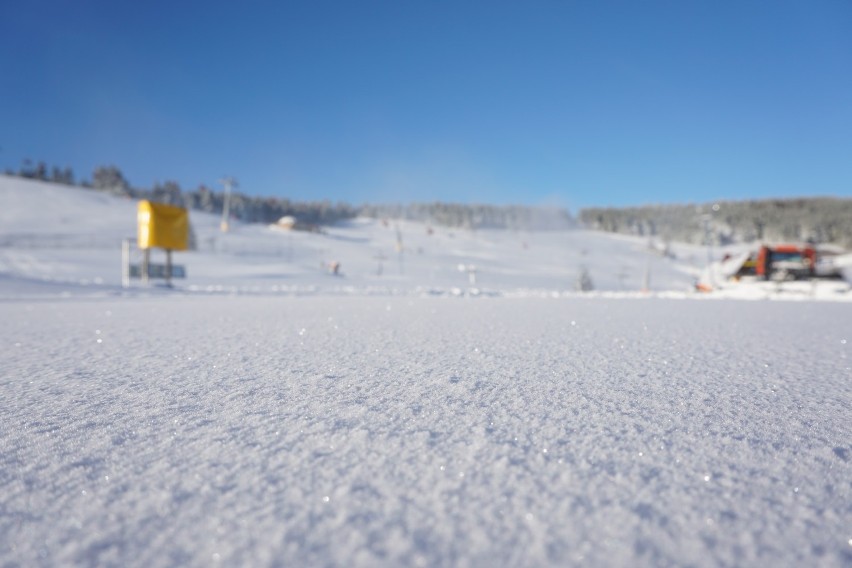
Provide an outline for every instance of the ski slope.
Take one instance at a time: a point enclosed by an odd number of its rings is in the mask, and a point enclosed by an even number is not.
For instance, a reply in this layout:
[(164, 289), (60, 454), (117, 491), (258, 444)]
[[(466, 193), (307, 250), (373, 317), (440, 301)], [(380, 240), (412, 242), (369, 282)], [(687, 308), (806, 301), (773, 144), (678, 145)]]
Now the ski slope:
[[(120, 287), (119, 242), (133, 235), (136, 203), (88, 191), (0, 177), (0, 284), (0, 566), (851, 566), (852, 562), (852, 308), (846, 299), (848, 286), (807, 292), (767, 290), (752, 297), (795, 301), (692, 301), (691, 278), (706, 262), (706, 250), (676, 247), (674, 260), (649, 252), (647, 242), (580, 231), (556, 233), (464, 232), (399, 222), (404, 254), (396, 255), (397, 224), (360, 219), (322, 234), (285, 233), (267, 227), (241, 226), (222, 236), (215, 217), (191, 213), (200, 250), (176, 255), (190, 275), (174, 287)], [(589, 270), (596, 292), (577, 293), (574, 286), (581, 263)], [(333, 259), (342, 263), (343, 276), (333, 276), (319, 266)], [(477, 266), (475, 284), (458, 264)], [(648, 266), (651, 292), (640, 293)]]
[[(199, 250), (176, 254), (175, 261), (187, 267), (188, 279), (174, 282), (183, 293), (200, 293), (444, 295), (470, 292), (497, 295), (545, 295), (575, 292), (581, 269), (587, 270), (597, 291), (638, 292), (646, 287), (653, 291), (689, 291), (707, 258), (703, 250), (681, 246), (678, 259), (665, 258), (650, 248), (646, 239), (629, 239), (582, 230), (533, 232), (487, 230), (475, 231), (430, 227), (422, 223), (358, 219), (317, 234), (235, 223), (228, 234), (219, 232), (219, 217), (194, 211), (189, 214)], [(12, 296), (44, 289), (75, 296), (115, 294), (121, 282), (121, 241), (136, 236), (136, 202), (84, 189), (0, 176), (0, 199), (5, 205), (0, 212), (0, 295)], [(332, 276), (325, 266), (334, 261), (341, 263), (340, 275)], [(155, 251), (153, 261), (164, 261)]]
[[(661, 241), (581, 230), (550, 231), (462, 230), (397, 220), (358, 219), (328, 228), (318, 234), (231, 222), (231, 232), (221, 233), (219, 217), (194, 211), (190, 215), (197, 249), (175, 254), (175, 261), (186, 268), (188, 278), (174, 281), (175, 290), (187, 294), (335, 295), (369, 295), (547, 297), (575, 296), (582, 271), (590, 277), (593, 286), (592, 295), (694, 297), (694, 286), (708, 270), (708, 255), (717, 260), (727, 253), (738, 254), (743, 246), (712, 249), (674, 243), (669, 246), (670, 255), (661, 255)], [(136, 201), (87, 190), (0, 175), (0, 292), (0, 298), (59, 296), (86, 297), (153, 293), (135, 282), (131, 290), (121, 289), (121, 242), (136, 235)], [(852, 301), (849, 282), (758, 283), (748, 286), (716, 286), (715, 298)], [(327, 267), (334, 262), (340, 263), (339, 274), (333, 276)], [(153, 262), (164, 262), (164, 252), (154, 251)], [(142, 258), (137, 250), (133, 259), (137, 264)]]

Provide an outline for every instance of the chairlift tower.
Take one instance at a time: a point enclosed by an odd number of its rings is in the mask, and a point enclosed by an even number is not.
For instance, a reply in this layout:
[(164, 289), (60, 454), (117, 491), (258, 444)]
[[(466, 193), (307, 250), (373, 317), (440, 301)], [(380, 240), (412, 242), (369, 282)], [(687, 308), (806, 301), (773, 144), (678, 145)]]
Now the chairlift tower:
[(218, 181), (224, 185), (225, 193), (222, 218), (220, 225), (220, 230), (224, 233), (229, 231), (229, 215), (230, 197), (232, 188), (240, 187), (237, 180), (230, 176), (226, 176)]

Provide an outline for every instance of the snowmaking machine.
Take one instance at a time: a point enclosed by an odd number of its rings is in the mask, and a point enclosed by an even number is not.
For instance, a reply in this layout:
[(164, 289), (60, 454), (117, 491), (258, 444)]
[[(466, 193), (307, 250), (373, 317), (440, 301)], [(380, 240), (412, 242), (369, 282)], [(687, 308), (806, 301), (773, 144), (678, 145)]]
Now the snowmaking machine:
[(759, 279), (779, 281), (807, 279), (816, 275), (817, 252), (815, 247), (811, 245), (782, 244), (774, 245), (761, 245), (754, 263), (755, 274)]

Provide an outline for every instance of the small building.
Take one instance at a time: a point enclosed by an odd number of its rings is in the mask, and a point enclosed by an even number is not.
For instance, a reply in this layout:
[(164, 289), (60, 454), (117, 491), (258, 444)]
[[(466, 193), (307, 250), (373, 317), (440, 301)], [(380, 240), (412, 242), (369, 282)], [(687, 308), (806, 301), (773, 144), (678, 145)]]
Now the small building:
[(318, 225), (298, 221), (294, 216), (288, 215), (282, 217), (275, 223), (269, 226), (272, 228), (287, 231), (301, 231), (317, 233), (321, 233), (322, 231)]
[(293, 230), (296, 228), (297, 222), (295, 217), (288, 215), (280, 218), (276, 223), (276, 227), (285, 230)]

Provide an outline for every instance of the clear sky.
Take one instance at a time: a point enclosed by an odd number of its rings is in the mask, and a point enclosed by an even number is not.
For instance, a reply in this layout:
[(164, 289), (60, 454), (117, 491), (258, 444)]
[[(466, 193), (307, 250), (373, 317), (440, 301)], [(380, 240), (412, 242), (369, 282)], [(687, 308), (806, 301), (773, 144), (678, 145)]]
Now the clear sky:
[(187, 190), (232, 174), (248, 194), (351, 202), (430, 201), (553, 204), (571, 207), (810, 195), (852, 195), (852, 2), (845, 0), (739, 1), (441, 0), (250, 2), (8, 0), (0, 3), (0, 167), (17, 169), (25, 158), (73, 168), (77, 177), (89, 177), (95, 165), (116, 164), (135, 187), (150, 187), (155, 181), (176, 180)]

